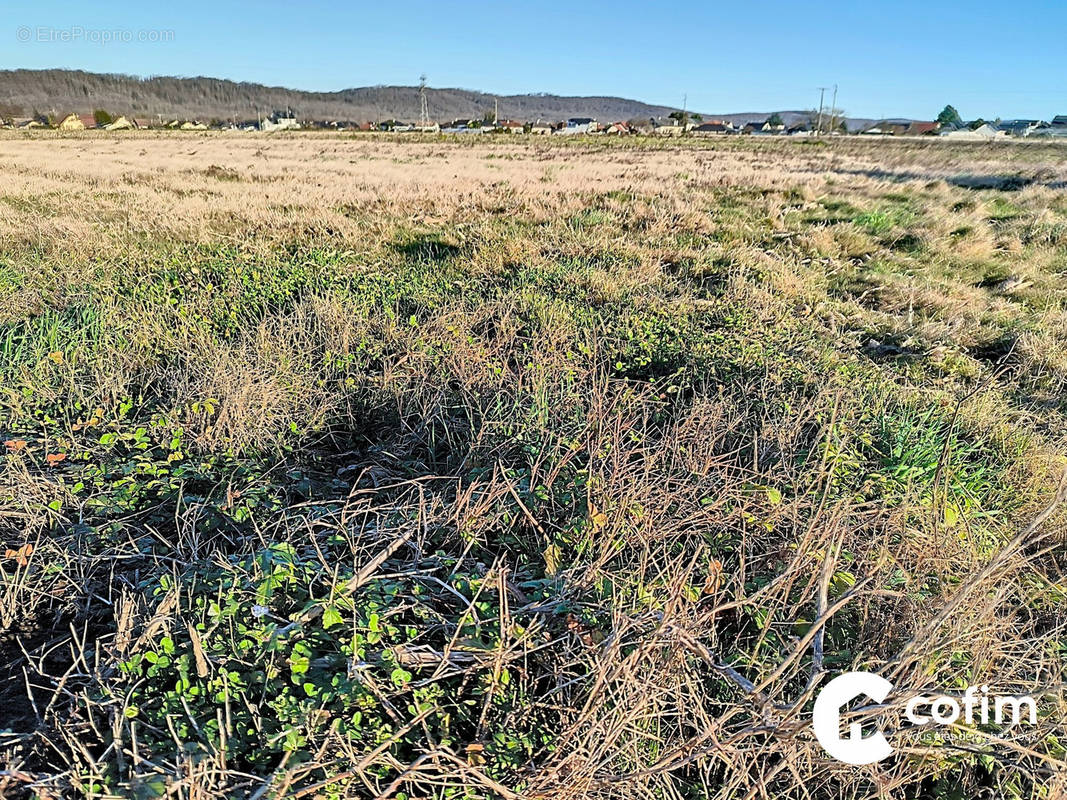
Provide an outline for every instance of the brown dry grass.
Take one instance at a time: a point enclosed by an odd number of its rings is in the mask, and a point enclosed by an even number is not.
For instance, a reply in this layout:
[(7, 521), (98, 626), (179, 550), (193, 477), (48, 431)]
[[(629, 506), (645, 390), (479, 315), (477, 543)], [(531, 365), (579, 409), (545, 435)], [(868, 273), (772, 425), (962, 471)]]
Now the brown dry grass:
[[(0, 727), (0, 790), (105, 795), (582, 798), (1059, 796), (1063, 787), (1064, 595), (1059, 480), (1067, 450), (1067, 207), (1061, 197), (1066, 152), (1051, 145), (988, 146), (917, 142), (583, 142), (145, 134), (0, 136), (0, 278), (9, 297), (2, 314), (3, 438), (13, 442), (0, 481), (0, 546), (35, 545), (31, 558), (0, 560), (0, 696), (15, 712)], [(317, 642), (327, 597), (352, 598), (344, 631), (361, 632), (360, 603), (391, 580), (404, 587), (393, 613), (427, 605), (433, 615), (388, 653), (413, 674), (395, 687), (373, 658), (347, 660), (380, 702), (380, 740), (342, 732), (335, 707), (300, 712), (301, 744), (281, 755), (266, 733), (243, 746), (226, 721), (240, 698), (258, 723), (284, 711), (236, 691), (225, 693), (225, 716), (191, 697), (159, 716), (174, 675), (129, 677), (119, 666), (171, 639), (201, 679), (254, 672), (260, 663), (224, 650), (203, 598), (231, 596), (248, 619), (255, 597), (246, 558), (283, 544), (315, 573), (270, 605), (286, 635)], [(976, 746), (917, 739), (903, 728), (888, 731), (899, 755), (879, 765), (854, 769), (829, 760), (810, 734), (810, 700), (828, 674), (852, 667), (890, 676), (897, 690), (880, 714), (893, 720), (909, 692), (992, 682), (1002, 691), (1042, 692), (1041, 725), (1012, 739), (975, 730)], [(416, 708), (413, 686), (446, 687), (430, 709)]]

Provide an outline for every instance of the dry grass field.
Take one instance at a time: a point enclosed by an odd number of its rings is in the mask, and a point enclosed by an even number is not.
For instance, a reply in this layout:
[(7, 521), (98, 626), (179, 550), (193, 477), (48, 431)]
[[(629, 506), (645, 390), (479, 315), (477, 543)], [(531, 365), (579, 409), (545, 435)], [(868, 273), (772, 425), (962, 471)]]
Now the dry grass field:
[[(332, 798), (1058, 798), (1067, 790), (1067, 581), (1063, 575), (1067, 443), (1067, 148), (1040, 144), (949, 144), (937, 141), (611, 140), (143, 133), (67, 135), (0, 134), (0, 702), (0, 797)], [(870, 716), (887, 719), (914, 690), (959, 692), (972, 683), (1040, 697), (1037, 726), (884, 727), (896, 754), (870, 767), (832, 761), (811, 735), (811, 699), (831, 675), (851, 668), (881, 673), (897, 688)]]

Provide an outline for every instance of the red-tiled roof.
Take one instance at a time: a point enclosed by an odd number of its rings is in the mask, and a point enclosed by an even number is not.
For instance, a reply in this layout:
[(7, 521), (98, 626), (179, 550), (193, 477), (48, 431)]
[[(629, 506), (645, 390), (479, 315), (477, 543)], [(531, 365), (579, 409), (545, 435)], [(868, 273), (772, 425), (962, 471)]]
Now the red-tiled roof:
[(907, 133), (913, 135), (921, 135), (934, 132), (938, 127), (938, 123), (934, 122), (925, 122), (913, 121), (907, 130)]

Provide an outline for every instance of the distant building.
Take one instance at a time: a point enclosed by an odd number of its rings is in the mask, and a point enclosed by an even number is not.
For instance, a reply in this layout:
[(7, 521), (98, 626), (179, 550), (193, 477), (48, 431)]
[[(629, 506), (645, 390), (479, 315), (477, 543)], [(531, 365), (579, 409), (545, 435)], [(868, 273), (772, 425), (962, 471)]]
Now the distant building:
[(905, 134), (910, 124), (910, 120), (882, 120), (870, 126), (861, 131), (861, 135), (870, 136), (901, 136)]
[(479, 121), (475, 120), (455, 120), (452, 124), (441, 130), (442, 133), (453, 134), (480, 134), (489, 132), (491, 127), (484, 125)]
[(1042, 124), (1030, 132), (1029, 136), (1047, 138), (1067, 138), (1067, 115), (1058, 115), (1053, 118), (1051, 124)]
[(1039, 120), (1025, 119), (1014, 119), (1012, 120), (1005, 120), (996, 124), (995, 129), (1006, 132), (1009, 136), (1024, 137), (1030, 136), (1043, 127), (1048, 127), (1048, 123)]
[(530, 131), (532, 134), (543, 135), (551, 134), (556, 126), (552, 123), (539, 121), (532, 124)]
[(700, 124), (692, 129), (692, 133), (703, 136), (718, 135), (725, 135), (733, 132), (733, 127), (731, 123), (724, 121), (708, 121)]
[(288, 110), (284, 112), (278, 111), (274, 112), (259, 123), (259, 130), (267, 132), (271, 132), (283, 130), (299, 130), (301, 126), (293, 114)]
[(554, 132), (567, 135), (580, 134), (586, 134), (592, 132), (596, 127), (596, 120), (592, 118), (578, 117), (568, 119), (563, 127)]
[(904, 135), (911, 136), (920, 136), (935, 135), (939, 128), (939, 124), (935, 121), (912, 121), (905, 131)]
[(650, 118), (653, 133), (662, 136), (680, 136), (685, 130), (678, 119), (673, 117), (669, 117)]
[(996, 129), (986, 122), (974, 129), (963, 128), (947, 131), (940, 134), (943, 138), (954, 140), (977, 141), (991, 141), (1000, 138), (1007, 138), (1007, 132)]
[(524, 123), (514, 120), (507, 119), (509, 120), (501, 120), (496, 123), (495, 124), (496, 129), (511, 133), (525, 133), (525, 127)]
[(902, 136), (917, 136), (932, 135), (938, 132), (940, 126), (937, 122), (900, 119), (891, 119), (889, 120), (882, 120), (860, 131), (861, 135)]
[(57, 129), (66, 131), (83, 130), (87, 127), (82, 119), (77, 114), (71, 113), (62, 118), (56, 125)]
[(111, 131), (126, 130), (138, 128), (137, 124), (124, 116), (119, 116), (110, 123), (104, 126), (105, 130)]
[(758, 120), (748, 122), (741, 127), (741, 132), (747, 134), (767, 134), (776, 133), (784, 130), (785, 125), (779, 126), (774, 126), (768, 121), (763, 121)]

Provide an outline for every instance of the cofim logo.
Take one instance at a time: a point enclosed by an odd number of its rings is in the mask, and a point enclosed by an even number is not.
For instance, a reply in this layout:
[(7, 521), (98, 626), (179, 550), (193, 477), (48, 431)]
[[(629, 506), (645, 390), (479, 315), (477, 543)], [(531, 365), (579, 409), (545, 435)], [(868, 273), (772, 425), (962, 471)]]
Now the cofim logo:
[[(893, 689), (892, 684), (882, 676), (866, 672), (847, 672), (833, 679), (818, 694), (813, 709), (813, 730), (818, 741), (831, 757), (851, 765), (864, 765), (884, 760), (894, 752), (881, 730), (864, 737), (861, 722), (850, 722), (847, 736), (841, 737), (842, 710), (862, 696), (875, 703), (882, 703)], [(987, 686), (969, 686), (961, 697), (917, 695), (909, 699), (905, 706), (905, 718), (916, 726), (953, 724), (962, 718), (968, 724), (980, 723), (987, 724), (991, 721), (1011, 728), (1021, 723), (1025, 708), (1029, 725), (1037, 725), (1037, 704), (1031, 696), (989, 696)], [(1010, 712), (1006, 720), (1005, 711)]]

